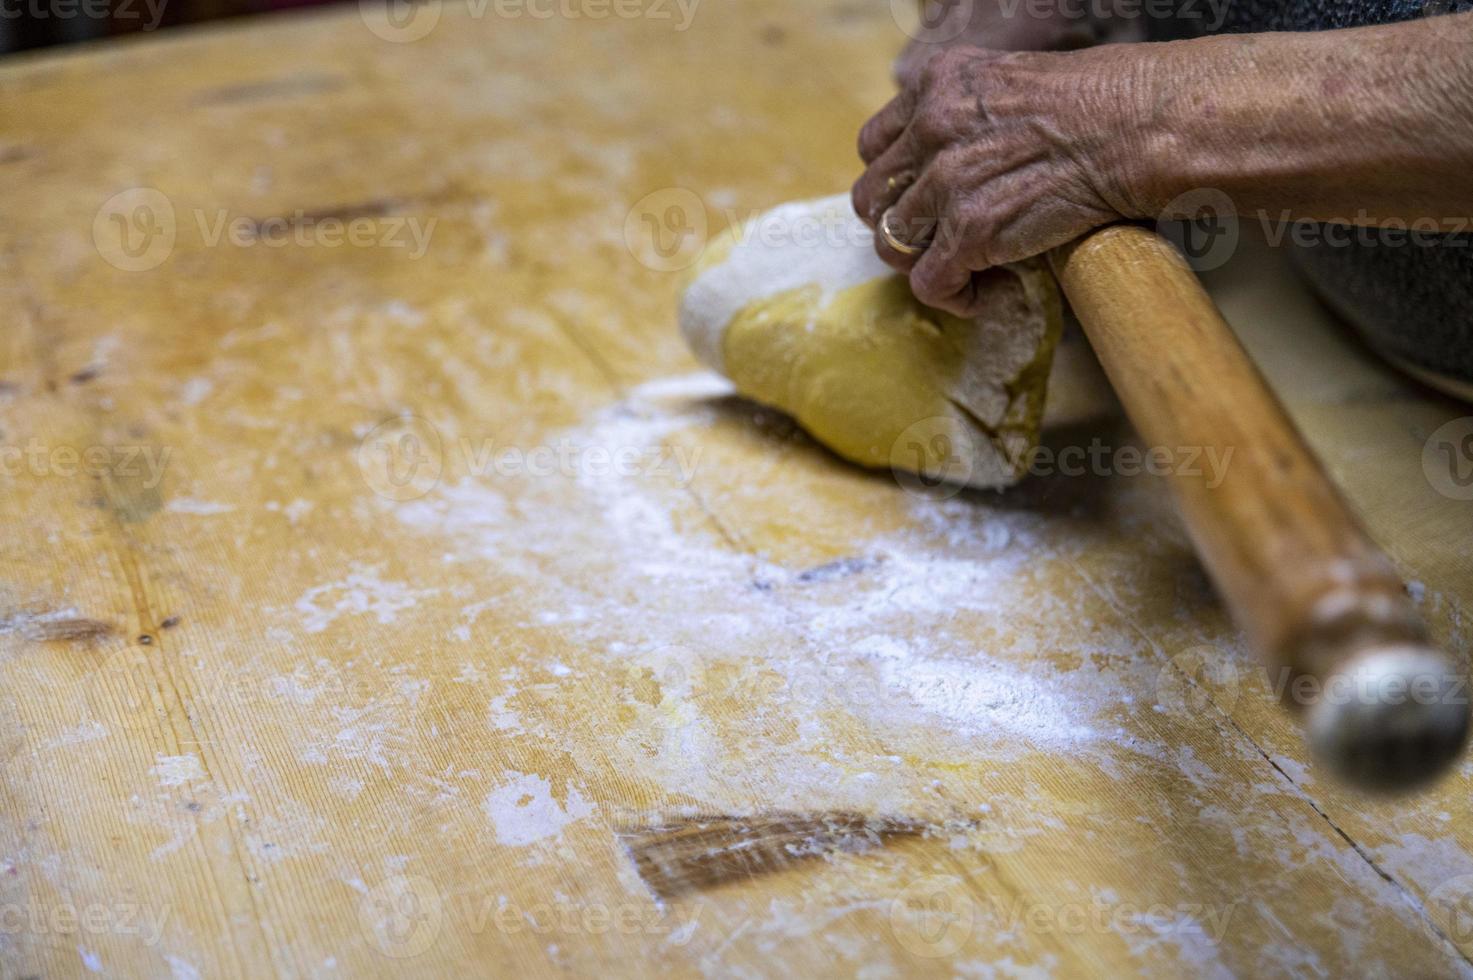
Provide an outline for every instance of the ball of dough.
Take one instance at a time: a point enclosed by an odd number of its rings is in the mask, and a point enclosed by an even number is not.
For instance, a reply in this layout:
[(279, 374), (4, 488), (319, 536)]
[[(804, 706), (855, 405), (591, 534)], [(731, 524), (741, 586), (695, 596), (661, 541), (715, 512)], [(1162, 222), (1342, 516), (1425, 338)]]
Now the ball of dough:
[(918, 475), (925, 480), (988, 487), (1011, 485), (1026, 472), (1044, 408), (1046, 382), (1061, 327), (1061, 309), (1054, 280), (1040, 260), (992, 269), (982, 288), (983, 310), (974, 318), (961, 318), (924, 306), (911, 295), (907, 280), (875, 256), (870, 229), (854, 214), (846, 194), (786, 204), (724, 232), (709, 244), (683, 293), (679, 324), (699, 360), (732, 380), (741, 394), (789, 413), (818, 440), (851, 462)]

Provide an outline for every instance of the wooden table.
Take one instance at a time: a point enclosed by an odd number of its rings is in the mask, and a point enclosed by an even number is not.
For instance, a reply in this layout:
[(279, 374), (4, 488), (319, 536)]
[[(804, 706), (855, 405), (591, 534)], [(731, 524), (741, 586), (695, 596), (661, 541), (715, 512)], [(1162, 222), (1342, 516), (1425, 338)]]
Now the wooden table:
[[(429, 7), (405, 24), (346, 8), (17, 60), (0, 67), (0, 433), (4, 519), (0, 619), (0, 975), (541, 975), (564, 972), (697, 975), (1441, 975), (1473, 973), (1470, 768), (1411, 801), (1368, 801), (1340, 791), (1307, 761), (1296, 728), (1223, 616), (1155, 479), (1127, 472), (1128, 431), (1095, 388), (1060, 385), (1048, 444), (1103, 452), (1083, 476), (1040, 475), (1014, 493), (940, 496), (848, 467), (698, 371), (673, 329), (679, 270), (708, 231), (772, 203), (849, 186), (856, 126), (888, 94), (887, 61), (902, 39), (884, 3), (707, 0), (692, 15), (649, 1), (540, 18), (520, 6)], [(1388, 373), (1337, 328), (1274, 254), (1250, 242), (1208, 283), (1319, 451), (1405, 572), (1440, 640), (1468, 647), (1473, 504), (1437, 490), (1422, 449), (1438, 426), (1473, 413)], [(908, 834), (824, 840), (780, 869), (658, 895), (623, 843), (700, 814), (738, 833), (806, 819), (853, 829), (852, 813)]]

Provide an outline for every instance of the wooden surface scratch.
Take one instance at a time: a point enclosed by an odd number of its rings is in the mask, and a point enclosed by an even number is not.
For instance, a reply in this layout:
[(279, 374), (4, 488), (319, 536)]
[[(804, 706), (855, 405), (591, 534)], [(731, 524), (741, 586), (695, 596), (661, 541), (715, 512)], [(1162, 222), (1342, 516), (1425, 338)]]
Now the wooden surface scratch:
[[(0, 69), (7, 130), (0, 146), (0, 550), (0, 975), (721, 975), (1467, 975), (1473, 947), (1470, 766), (1424, 797), (1394, 802), (1348, 796), (1306, 760), (1298, 731), (1214, 599), (1160, 485), (1122, 465), (1131, 439), (1076, 337), (1064, 348), (1045, 439), (1054, 466), (1008, 494), (931, 492), (840, 464), (782, 418), (736, 398), (684, 352), (672, 314), (683, 265), (728, 220), (851, 183), (855, 129), (889, 95), (888, 60), (903, 39), (884, 4), (708, 1), (686, 27), (656, 16), (520, 18), (448, 3), (398, 28), (347, 8), (19, 59)], [(1422, 450), (1439, 427), (1471, 413), (1385, 371), (1344, 335), (1275, 256), (1249, 237), (1208, 285), (1313, 444), (1407, 577), (1439, 641), (1467, 649), (1471, 502), (1440, 492)]]

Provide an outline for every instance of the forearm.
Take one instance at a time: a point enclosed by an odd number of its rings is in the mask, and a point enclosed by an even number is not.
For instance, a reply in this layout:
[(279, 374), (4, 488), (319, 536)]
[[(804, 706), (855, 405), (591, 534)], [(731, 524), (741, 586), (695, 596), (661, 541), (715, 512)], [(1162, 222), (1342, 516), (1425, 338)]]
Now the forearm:
[[(1159, 215), (1177, 195), (1206, 187), (1224, 192), (1241, 213), (1287, 213), (1293, 217), (1370, 224), (1428, 219), (1455, 223), (1473, 214), (1473, 15), (1439, 16), (1401, 24), (1317, 33), (1284, 33), (1228, 36), (1134, 48), (1142, 64), (1123, 66), (1134, 118), (1126, 123), (1123, 138), (1138, 169), (1131, 198), (1142, 216)], [(1112, 57), (1127, 55), (1127, 49), (1112, 49)]]

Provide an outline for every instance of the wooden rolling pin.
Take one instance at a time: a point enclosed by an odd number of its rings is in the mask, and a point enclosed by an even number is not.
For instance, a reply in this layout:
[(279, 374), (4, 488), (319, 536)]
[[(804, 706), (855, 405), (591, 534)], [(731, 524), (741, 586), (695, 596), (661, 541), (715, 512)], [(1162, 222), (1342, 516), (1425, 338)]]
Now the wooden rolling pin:
[(1053, 269), (1136, 430), (1149, 447), (1201, 447), (1233, 452), (1219, 485), (1209, 488), (1207, 475), (1173, 475), (1174, 495), (1197, 550), (1237, 622), (1274, 672), (1289, 671), (1283, 699), (1304, 715), (1307, 738), (1317, 757), (1353, 785), (1388, 792), (1426, 785), (1459, 756), (1468, 730), (1468, 696), (1460, 663), (1433, 647), (1394, 567), (1361, 526), (1176, 248), (1145, 228), (1116, 224), (1050, 253)]

